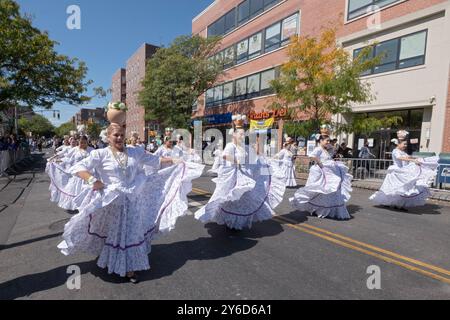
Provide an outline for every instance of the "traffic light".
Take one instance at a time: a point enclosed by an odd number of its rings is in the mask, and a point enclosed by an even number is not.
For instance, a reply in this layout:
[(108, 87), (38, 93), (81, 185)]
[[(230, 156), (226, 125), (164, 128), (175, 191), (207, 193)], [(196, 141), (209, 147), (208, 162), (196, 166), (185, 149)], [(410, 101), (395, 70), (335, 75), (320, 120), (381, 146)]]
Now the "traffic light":
[(57, 112), (53, 111), (53, 118), (56, 118), (56, 113)]
[(60, 113), (58, 111), (57, 117), (59, 121), (60, 118)]

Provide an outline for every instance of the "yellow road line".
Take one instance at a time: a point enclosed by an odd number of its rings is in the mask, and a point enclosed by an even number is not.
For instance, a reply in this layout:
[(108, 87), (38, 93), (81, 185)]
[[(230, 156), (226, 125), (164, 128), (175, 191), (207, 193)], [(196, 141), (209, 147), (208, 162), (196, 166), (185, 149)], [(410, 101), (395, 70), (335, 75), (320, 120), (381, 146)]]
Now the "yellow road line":
[[(387, 262), (395, 264), (402, 267), (421, 274), (443, 282), (450, 284), (450, 279), (425, 270), (419, 268), (405, 263), (383, 255), (370, 251), (364, 249), (356, 246), (336, 239), (308, 229), (303, 227), (291, 224), (287, 224), (290, 227), (304, 232), (321, 238), (341, 246), (363, 253), (367, 255), (372, 256)], [(279, 219), (279, 217), (275, 217), (274, 220), (285, 222), (283, 219)]]
[[(399, 259), (415, 264), (446, 275), (450, 275), (450, 271), (436, 266), (431, 265), (421, 261), (397, 254), (391, 251), (387, 250), (350, 238), (331, 232), (327, 230), (310, 225), (302, 224), (302, 226), (316, 231), (321, 232), (340, 239), (356, 244), (381, 253), (386, 254)], [(296, 224), (299, 222), (285, 217), (277, 217), (286, 221), (284, 222), (288, 222)]]
[[(297, 225), (298, 222), (289, 218), (278, 216), (274, 218), (274, 220), (285, 223), (290, 227), (318, 237), (353, 250), (375, 257), (387, 262), (392, 263), (405, 268), (422, 274), (443, 282), (450, 284), (450, 279), (434, 273), (419, 268), (380, 254), (382, 253), (408, 262), (446, 275), (450, 275), (450, 271), (439, 267), (428, 264), (418, 260), (403, 256), (381, 248), (334, 233), (327, 230), (306, 224), (302, 224), (301, 226)], [(212, 195), (208, 191), (197, 188), (193, 188), (192, 190), (199, 195)], [(379, 253), (366, 250), (364, 247), (379, 252)], [(351, 243), (347, 243), (337, 239), (342, 239)], [(357, 245), (362, 247), (355, 246)]]

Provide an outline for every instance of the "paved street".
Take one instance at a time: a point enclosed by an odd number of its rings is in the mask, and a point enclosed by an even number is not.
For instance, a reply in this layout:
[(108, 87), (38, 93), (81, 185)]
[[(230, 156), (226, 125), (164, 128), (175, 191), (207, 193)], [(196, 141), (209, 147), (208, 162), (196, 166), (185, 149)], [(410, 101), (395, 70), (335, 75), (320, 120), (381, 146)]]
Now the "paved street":
[[(49, 179), (43, 171), (45, 160), (39, 155), (34, 155), (28, 166), (13, 179), (0, 178), (0, 299), (311, 299), (450, 299), (450, 204), (432, 201), (424, 208), (413, 209), (407, 212), (386, 209), (372, 206), (367, 200), (372, 191), (355, 188), (349, 206), (353, 220), (342, 222), (326, 219), (321, 220), (290, 208), (288, 199), (296, 189), (287, 189), (284, 202), (277, 208), (278, 217), (272, 220), (255, 224), (251, 230), (233, 232), (214, 224), (203, 225), (190, 216), (180, 219), (175, 230), (169, 235), (154, 242), (150, 258), (152, 270), (140, 273), (141, 283), (135, 285), (125, 282), (96, 267), (95, 257), (83, 255), (64, 257), (56, 248), (65, 224), (71, 216), (50, 202), (48, 189)], [(204, 176), (194, 182), (194, 191), (191, 196), (192, 212), (207, 201), (214, 189), (211, 177)], [(66, 272), (70, 265), (78, 265), (82, 273), (80, 290), (69, 290), (65, 284), (69, 276)], [(381, 290), (369, 290), (367, 286), (367, 267), (377, 265), (381, 272)]]

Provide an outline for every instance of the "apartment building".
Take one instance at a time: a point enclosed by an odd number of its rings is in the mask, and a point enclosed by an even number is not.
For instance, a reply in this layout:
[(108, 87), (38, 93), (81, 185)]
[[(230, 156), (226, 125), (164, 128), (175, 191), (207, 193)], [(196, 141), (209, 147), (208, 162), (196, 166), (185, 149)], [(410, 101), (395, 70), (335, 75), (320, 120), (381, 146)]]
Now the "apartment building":
[(121, 68), (115, 72), (112, 78), (111, 94), (112, 92), (112, 101), (116, 102), (119, 101), (125, 103), (126, 103), (126, 70), (123, 68)]
[[(231, 128), (231, 114), (242, 113), (265, 124), (282, 131), (286, 112), (275, 114), (268, 109), (274, 97), (268, 82), (278, 75), (280, 66), (287, 61), (286, 50), (290, 37), (296, 34), (307, 36), (318, 36), (323, 27), (334, 25), (338, 30), (338, 42), (355, 57), (365, 46), (376, 43), (373, 55), (384, 53), (385, 57), (379, 66), (362, 74), (361, 80), (370, 82), (376, 99), (369, 104), (352, 106), (354, 112), (380, 117), (399, 115), (404, 121), (397, 127), (383, 128), (369, 136), (348, 135), (340, 136), (357, 150), (367, 138), (379, 158), (389, 158), (392, 147), (390, 142), (400, 127), (410, 131), (410, 151), (450, 152), (450, 97), (449, 93), (450, 55), (450, 0), (217, 0), (196, 17), (192, 24), (192, 32), (206, 37), (216, 35), (222, 36), (222, 51), (218, 54), (228, 57), (224, 75), (213, 89), (209, 90), (200, 101), (192, 118), (203, 121), (205, 127)], [(336, 121), (350, 121), (339, 115), (334, 115)]]

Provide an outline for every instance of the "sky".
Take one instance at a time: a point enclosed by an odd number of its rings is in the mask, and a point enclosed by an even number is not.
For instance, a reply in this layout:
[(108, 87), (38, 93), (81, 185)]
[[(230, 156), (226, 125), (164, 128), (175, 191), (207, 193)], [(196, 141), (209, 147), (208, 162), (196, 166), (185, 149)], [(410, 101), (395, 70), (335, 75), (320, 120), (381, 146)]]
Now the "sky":
[[(192, 19), (211, 4), (214, 0), (65, 0), (16, 0), (21, 8), (21, 12), (29, 14), (33, 17), (33, 25), (43, 31), (47, 31), (51, 39), (60, 43), (56, 48), (57, 52), (73, 58), (78, 58), (86, 63), (89, 69), (87, 78), (94, 81), (87, 95), (92, 95), (92, 88), (101, 86), (106, 89), (111, 88), (111, 79), (114, 72), (125, 65), (129, 57), (145, 42), (156, 45), (169, 45), (177, 36), (191, 33)], [(70, 120), (78, 111), (80, 107), (63, 104), (55, 104), (54, 109), (61, 111), (61, 119), (54, 119), (51, 112), (44, 114), (56, 127)], [(66, 24), (71, 14), (67, 12), (67, 8), (72, 5), (78, 5), (81, 15), (81, 29), (70, 30)], [(93, 99), (85, 108), (105, 107), (110, 98), (102, 99)]]

